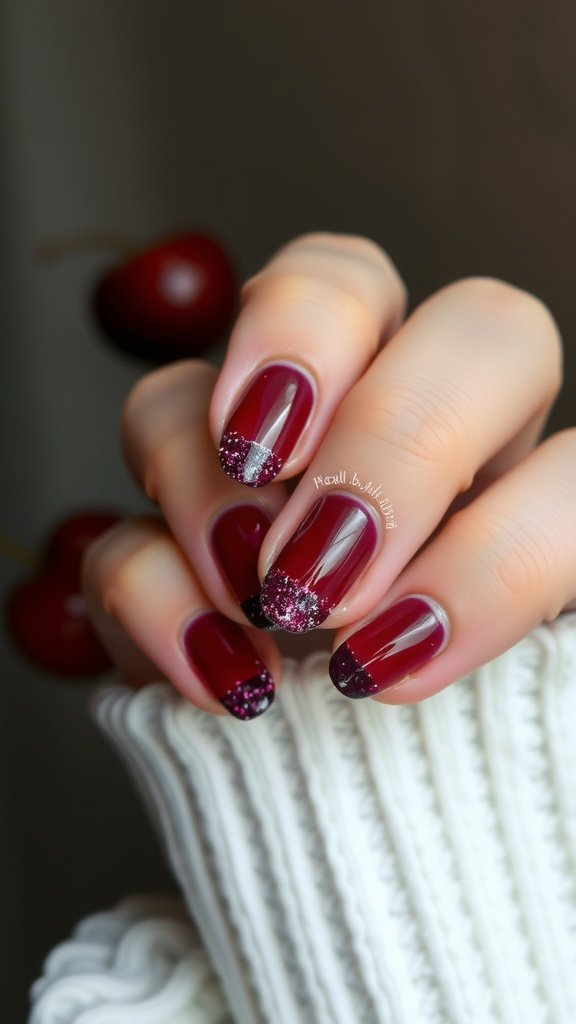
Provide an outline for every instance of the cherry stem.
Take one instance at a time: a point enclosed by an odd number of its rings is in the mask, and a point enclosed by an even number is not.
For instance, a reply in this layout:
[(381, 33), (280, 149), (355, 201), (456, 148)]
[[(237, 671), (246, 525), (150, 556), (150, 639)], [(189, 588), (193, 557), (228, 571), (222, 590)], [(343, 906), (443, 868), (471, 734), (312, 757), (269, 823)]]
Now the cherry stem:
[(35, 570), (39, 568), (41, 560), (35, 552), (16, 541), (0, 529), (0, 554), (6, 556), (12, 560), (24, 565)]
[(34, 252), (35, 258), (40, 262), (51, 262), (77, 252), (93, 250), (104, 250), (113, 251), (127, 257), (134, 255), (139, 249), (135, 242), (121, 236), (112, 233), (92, 232), (81, 232), (75, 235), (71, 235), (43, 243)]

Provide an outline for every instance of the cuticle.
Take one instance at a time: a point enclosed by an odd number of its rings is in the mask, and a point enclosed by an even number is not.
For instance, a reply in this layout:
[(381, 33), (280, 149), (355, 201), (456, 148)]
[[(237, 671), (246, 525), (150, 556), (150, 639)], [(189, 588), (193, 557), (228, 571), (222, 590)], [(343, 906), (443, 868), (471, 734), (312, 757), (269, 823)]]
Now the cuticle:
[(207, 517), (207, 533), (211, 536), (214, 527), (221, 517), (226, 513), (234, 509), (247, 507), (261, 510), (270, 520), (271, 524), (273, 521), (273, 514), (271, 509), (266, 505), (260, 502), (247, 500), (232, 501), (234, 502), (225, 503), (220, 506)]
[[(253, 501), (238, 501), (220, 507), (219, 511), (213, 513), (208, 519), (205, 535), (207, 540), (208, 553), (212, 559), (216, 558), (213, 546), (213, 536), (214, 530), (220, 518), (227, 511), (235, 508), (246, 507), (251, 507), (261, 509), (269, 519), (270, 527), (274, 526), (274, 515), (271, 509), (266, 505)], [(228, 591), (230, 591), (230, 586), (227, 579), (223, 575), (218, 566), (219, 573), (226, 585)], [(258, 577), (261, 583), (259, 572)]]
[(306, 506), (297, 523), (291, 529), (282, 545), (275, 548), (273, 556), (268, 558), (262, 579), (267, 574), (284, 548), (290, 541), (312, 510), (324, 497), (334, 494), (350, 499), (370, 513), (377, 533), (378, 542), (367, 564), (362, 571), (362, 577), (369, 570), (382, 547), (384, 533), (380, 517), (375, 509), (361, 498), (349, 491), (338, 487), (328, 488), (318, 495), (313, 494), (313, 499)]
[(203, 609), (194, 613), (190, 613), (184, 618), (176, 632), (177, 647), (183, 656), (188, 665), (189, 661), (184, 641), (184, 637), (187, 630), (194, 622), (205, 616), (212, 614), (214, 610), (210, 609)]
[(370, 699), (376, 700), (379, 703), (385, 703), (385, 701), (378, 701), (378, 697), (391, 693), (402, 687), (407, 683), (413, 681), (417, 678), (418, 673), (408, 673), (395, 683), (389, 686), (385, 687), (385, 689), (376, 694), (370, 695)]
[(381, 517), (375, 507), (363, 498), (347, 490), (336, 487), (333, 489), (329, 489), (324, 493), (335, 493), (350, 499), (366, 510), (370, 515), (376, 531), (377, 541), (371, 556), (354, 585), (354, 587), (360, 578), (364, 578), (366, 573), (369, 572), (376, 559), (380, 554), (382, 550), (384, 542), (384, 529)]
[[(373, 557), (380, 551), (384, 538), (385, 528), (382, 521), (382, 516), (377, 508), (372, 502), (350, 490), (343, 488), (338, 485), (332, 486), (328, 485), (318, 496), (317, 500), (320, 500), (324, 495), (337, 494), (350, 500), (364, 509), (370, 514), (378, 535), (378, 544)], [(366, 571), (372, 562), (371, 558), (364, 571)], [(316, 502), (313, 502), (308, 509), (309, 512)]]
[(438, 649), (434, 654), (432, 660), (438, 657), (446, 648), (452, 637), (452, 624), (450, 616), (443, 603), (436, 598), (429, 594), (418, 592), (411, 592), (396, 600), (394, 604), (398, 603), (402, 600), (412, 597), (420, 598), (426, 602), (430, 607), (443, 629), (444, 635), (442, 643)]

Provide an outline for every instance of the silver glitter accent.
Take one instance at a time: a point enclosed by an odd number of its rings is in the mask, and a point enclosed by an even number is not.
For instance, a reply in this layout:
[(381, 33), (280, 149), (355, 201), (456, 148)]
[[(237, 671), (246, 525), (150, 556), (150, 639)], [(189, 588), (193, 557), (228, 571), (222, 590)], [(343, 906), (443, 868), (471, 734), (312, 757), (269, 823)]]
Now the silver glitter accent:
[(228, 432), (223, 435), (219, 450), (220, 462), (228, 476), (237, 481), (252, 487), (262, 486), (270, 482), (281, 470), (283, 462), (273, 451), (257, 442), (249, 440), (236, 432)]
[(266, 616), (279, 627), (288, 631), (302, 633), (316, 628), (329, 614), (331, 609), (326, 607), (312, 590), (302, 585), (277, 569), (272, 569), (265, 577), (260, 596), (261, 606)]

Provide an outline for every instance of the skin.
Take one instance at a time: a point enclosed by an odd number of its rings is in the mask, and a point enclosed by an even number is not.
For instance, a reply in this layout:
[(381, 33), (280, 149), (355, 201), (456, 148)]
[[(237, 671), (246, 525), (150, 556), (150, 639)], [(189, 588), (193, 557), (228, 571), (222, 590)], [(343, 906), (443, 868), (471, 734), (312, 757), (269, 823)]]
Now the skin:
[[(380, 246), (361, 236), (315, 233), (302, 236), (283, 246), (243, 288), (241, 308), (220, 373), (203, 361), (183, 360), (147, 374), (129, 392), (121, 415), (122, 446), (127, 466), (158, 512), (126, 519), (96, 540), (84, 554), (83, 587), (93, 625), (127, 682), (139, 685), (162, 677), (171, 680), (186, 698), (209, 713), (226, 713), (190, 668), (180, 644), (182, 627), (198, 612), (216, 609), (243, 626), (279, 684), (282, 652), (299, 655), (313, 647), (335, 647), (377, 613), (407, 593), (433, 596), (449, 614), (450, 638), (444, 649), (415, 675), (372, 699), (399, 704), (423, 700), (508, 649), (538, 624), (573, 606), (576, 593), (576, 427), (538, 442), (562, 381), (562, 345), (554, 317), (538, 298), (501, 280), (471, 277), (446, 285), (405, 318), (406, 290), (392, 262)], [(344, 467), (359, 478), (381, 483), (397, 524), (391, 529), (373, 500), (381, 540), (371, 562), (318, 630), (301, 638), (251, 629), (213, 561), (207, 536), (212, 518), (226, 506), (248, 501), (264, 507), (274, 521), (260, 549), (260, 579), (320, 493), (314, 478), (334, 474)], [(254, 490), (229, 480), (216, 455), (222, 430), (243, 389), (262, 366), (286, 360), (306, 370), (315, 383), (316, 397), (311, 419), (275, 482)]]

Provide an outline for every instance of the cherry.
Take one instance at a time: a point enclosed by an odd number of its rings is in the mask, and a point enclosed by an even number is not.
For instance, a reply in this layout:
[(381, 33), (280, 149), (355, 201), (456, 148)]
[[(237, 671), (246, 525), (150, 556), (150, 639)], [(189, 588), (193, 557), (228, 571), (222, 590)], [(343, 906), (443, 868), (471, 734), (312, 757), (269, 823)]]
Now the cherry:
[(89, 544), (124, 516), (110, 510), (83, 509), (69, 516), (54, 528), (45, 542), (39, 570), (35, 576), (18, 584), (10, 593), (5, 611), (8, 628), (19, 650), (38, 666), (60, 675), (81, 677), (95, 675), (112, 667), (112, 662), (107, 652), (101, 644), (89, 619), (85, 600), (81, 590), (81, 568), (83, 555)]
[(128, 353), (162, 362), (199, 355), (220, 337), (229, 325), (237, 303), (237, 290), (234, 270), (229, 256), (221, 244), (209, 234), (187, 232), (167, 239), (152, 247), (139, 251), (108, 271), (97, 283), (92, 300), (96, 318), (109, 341)]
[(78, 511), (54, 527), (45, 542), (43, 556), (45, 573), (56, 569), (57, 575), (74, 585), (79, 584), (83, 554), (90, 543), (120, 520), (122, 516), (117, 512), (102, 509), (97, 511), (93, 510)]
[(54, 573), (24, 582), (15, 587), (10, 596), (7, 610), (8, 622), (12, 635), (21, 651), (38, 666), (58, 674), (80, 676), (92, 675), (107, 670), (112, 664), (110, 657), (100, 643), (87, 615), (85, 601), (81, 593), (73, 590)]

